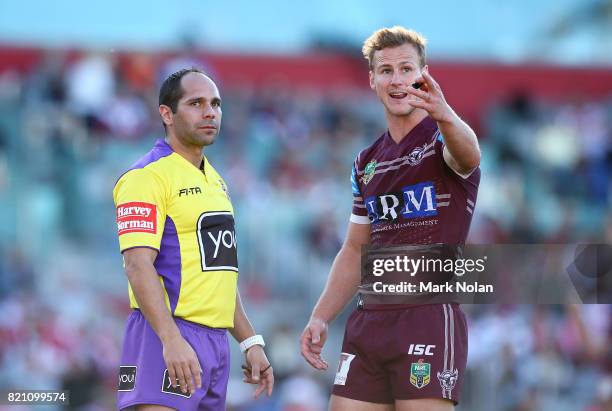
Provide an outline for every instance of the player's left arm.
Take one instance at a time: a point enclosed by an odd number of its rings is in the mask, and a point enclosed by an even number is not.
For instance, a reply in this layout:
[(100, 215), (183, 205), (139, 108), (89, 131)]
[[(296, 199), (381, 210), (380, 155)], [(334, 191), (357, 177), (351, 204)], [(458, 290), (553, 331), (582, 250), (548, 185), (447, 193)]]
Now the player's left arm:
[[(262, 392), (266, 391), (268, 396), (271, 396), (274, 383), (273, 369), (261, 345), (256, 344), (248, 348), (245, 353), (246, 361), (246, 366), (243, 366), (244, 377), (243, 381), (252, 384), (260, 384), (253, 395), (256, 399)], [(237, 290), (236, 297), (236, 304), (234, 318), (234, 327), (229, 330), (234, 339), (240, 343), (255, 335), (255, 331), (246, 314), (243, 306), (239, 292)]]
[(448, 166), (461, 175), (468, 175), (479, 166), (481, 155), (476, 134), (454, 111), (446, 101), (439, 85), (425, 68), (422, 73), (422, 85), (419, 90), (409, 87), (407, 91), (419, 99), (411, 99), (411, 105), (427, 111), (430, 117), (436, 121), (445, 143), (443, 153), (444, 159)]

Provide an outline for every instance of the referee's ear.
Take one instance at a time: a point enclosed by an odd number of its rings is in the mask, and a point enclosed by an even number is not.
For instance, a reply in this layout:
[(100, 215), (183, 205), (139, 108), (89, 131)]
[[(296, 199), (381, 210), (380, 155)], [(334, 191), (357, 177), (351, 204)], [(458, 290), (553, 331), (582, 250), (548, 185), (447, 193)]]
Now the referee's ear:
[(162, 121), (163, 122), (165, 126), (171, 126), (173, 123), (173, 114), (172, 109), (168, 106), (163, 104), (159, 106), (159, 111)]

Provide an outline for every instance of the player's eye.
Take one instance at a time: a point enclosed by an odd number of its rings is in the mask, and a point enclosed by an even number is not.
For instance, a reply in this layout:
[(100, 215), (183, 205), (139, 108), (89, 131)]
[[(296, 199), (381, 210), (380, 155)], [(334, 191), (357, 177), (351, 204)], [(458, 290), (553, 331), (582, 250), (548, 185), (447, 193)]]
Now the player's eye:
[(219, 107), (221, 106), (221, 102), (216, 100), (214, 101), (210, 104), (214, 107)]
[(381, 72), (383, 74), (387, 74), (391, 73), (391, 70), (386, 68), (387, 69), (382, 69)]
[(194, 101), (190, 103), (191, 106), (196, 107), (200, 106), (200, 102), (198, 101)]
[(403, 70), (404, 72), (408, 72), (412, 71), (412, 68), (410, 67), (404, 67)]

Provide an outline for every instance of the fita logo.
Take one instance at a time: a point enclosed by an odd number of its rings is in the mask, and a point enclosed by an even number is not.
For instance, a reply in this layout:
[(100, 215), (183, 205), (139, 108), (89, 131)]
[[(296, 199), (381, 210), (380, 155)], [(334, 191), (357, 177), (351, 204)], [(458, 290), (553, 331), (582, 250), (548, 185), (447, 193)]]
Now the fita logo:
[(363, 183), (367, 185), (372, 179), (375, 173), (376, 165), (377, 167), (377, 161), (375, 160), (371, 160), (366, 166), (364, 172), (364, 174), (361, 180)]
[(202, 192), (201, 188), (199, 187), (191, 187), (189, 188), (181, 188), (179, 191), (179, 197), (184, 196), (186, 196), (192, 194), (201, 194)]
[(423, 359), (419, 359), (417, 363), (412, 363), (410, 371), (410, 383), (417, 388), (420, 389), (426, 386), (430, 383), (430, 374), (431, 368), (430, 363), (425, 363)]
[(442, 373), (438, 372), (437, 377), (443, 390), (446, 390), (450, 392), (455, 387), (458, 377), (458, 371), (456, 368), (454, 371), (448, 370), (444, 370)]

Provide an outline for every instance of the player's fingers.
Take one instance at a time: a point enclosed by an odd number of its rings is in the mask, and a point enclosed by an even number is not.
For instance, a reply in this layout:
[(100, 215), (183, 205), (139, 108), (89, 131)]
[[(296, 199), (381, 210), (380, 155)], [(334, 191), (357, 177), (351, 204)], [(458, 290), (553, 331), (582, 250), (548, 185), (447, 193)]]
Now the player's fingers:
[(303, 353), (307, 351), (310, 344), (310, 334), (308, 330), (305, 330), (300, 339), (300, 344), (301, 352)]
[(435, 80), (427, 71), (423, 71), (422, 74), (423, 78), (430, 89), (440, 89), (438, 84)]
[(414, 81), (413, 85), (416, 84), (420, 85), (416, 89), (414, 86), (412, 86), (409, 88), (415, 89), (422, 90), (420, 91), (428, 92), (430, 89), (430, 87), (423, 77), (424, 76), (421, 76), (414, 80)]
[(412, 99), (407, 102), (413, 107), (423, 109), (429, 112), (432, 111), (432, 108), (430, 104), (424, 101), (420, 100), (414, 100)]
[(310, 346), (310, 351), (316, 354), (321, 354), (322, 350), (323, 347), (319, 345), (314, 345), (314, 344)]
[(193, 373), (192, 371), (191, 364), (187, 363), (183, 366), (183, 368), (185, 377), (187, 384), (187, 389), (189, 393), (194, 393), (196, 389), (195, 388), (195, 378), (197, 373)]
[(183, 367), (179, 365), (175, 367), (176, 375), (176, 379), (178, 380), (178, 384), (180, 387), (181, 391), (185, 393), (186, 391), (187, 383), (184, 372)]
[(311, 365), (316, 368), (314, 361), (314, 357), (312, 353), (311, 346), (310, 332), (307, 328), (303, 333), (301, 340), (301, 354), (306, 360)]
[(271, 394), (271, 385), (273, 385), (273, 371), (270, 365), (265, 371), (266, 372), (262, 372), (261, 379), (259, 385), (254, 394), (255, 399), (265, 391), (267, 392), (269, 397)]
[(303, 346), (301, 352), (301, 353), (303, 357), (312, 367), (317, 368), (318, 368), (316, 357), (314, 353), (312, 353), (309, 346)]
[(312, 351), (308, 351), (303, 355), (307, 362), (313, 367), (320, 370), (323, 370), (327, 368), (327, 363), (320, 355), (320, 354), (313, 353)]
[(413, 87), (409, 87), (406, 89), (407, 93), (427, 101), (431, 98), (430, 94), (424, 91), (412, 88)]
[(273, 369), (271, 368), (267, 370), (264, 377), (266, 381), (267, 391), (268, 398), (272, 395), (274, 383), (274, 378)]
[(315, 344), (319, 343), (321, 338), (320, 337), (320, 330), (316, 327), (310, 326), (309, 329), (310, 334), (312, 343)]
[[(311, 339), (311, 335), (310, 326), (306, 329), (305, 329), (301, 339), (301, 354), (306, 361), (314, 368), (322, 370), (327, 368), (327, 364), (319, 359), (320, 353), (315, 353), (312, 348), (314, 345)], [(322, 348), (322, 343), (316, 346)]]
[(168, 370), (169, 379), (172, 387), (175, 388), (176, 388), (176, 383), (177, 377), (175, 369), (173, 365), (172, 364), (168, 364), (167, 368)]
[(199, 364), (191, 363), (190, 366), (191, 373), (195, 378), (195, 385), (199, 390), (202, 386), (202, 371), (200, 367), (199, 368)]
[(242, 365), (242, 369), (244, 378), (243, 377), (243, 382), (251, 384), (256, 384), (258, 383), (252, 380), (252, 372), (251, 368), (244, 365)]
[(250, 366), (252, 367), (251, 378), (252, 380), (257, 382), (260, 381), (260, 367), (259, 363), (256, 362)]
[(319, 361), (321, 365), (321, 369), (326, 370), (328, 368), (328, 364), (326, 360), (323, 357), (319, 356)]
[(259, 383), (259, 385), (254, 393), (254, 398), (258, 398), (261, 394), (266, 388), (266, 384), (265, 380), (261, 380)]

